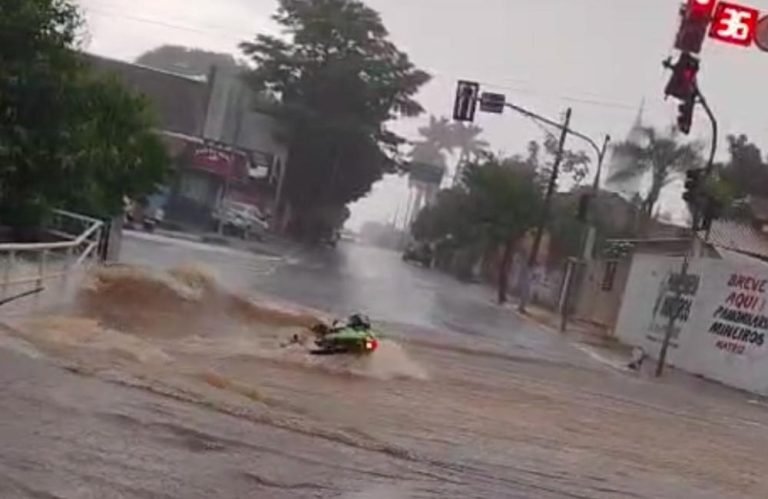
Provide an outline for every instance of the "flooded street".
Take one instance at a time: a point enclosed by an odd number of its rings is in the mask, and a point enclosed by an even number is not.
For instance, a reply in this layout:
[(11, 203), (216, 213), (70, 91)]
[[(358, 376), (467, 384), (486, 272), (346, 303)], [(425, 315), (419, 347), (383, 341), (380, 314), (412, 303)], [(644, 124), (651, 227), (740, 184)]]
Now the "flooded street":
[[(762, 452), (768, 443), (768, 410), (749, 396), (676, 374), (659, 382), (613, 370), (584, 353), (576, 344), (492, 304), (490, 291), (400, 262), (399, 255), (357, 245), (342, 245), (337, 251), (307, 252), (296, 250), (282, 257), (247, 253), (155, 236), (135, 235), (124, 241), (124, 261), (133, 267), (109, 269), (93, 277), (72, 307), (14, 323), (3, 335), (0, 356), (0, 439), (0, 498), (331, 498), (364, 499), (509, 497), (514, 498), (729, 498), (768, 497)], [(368, 313), (385, 334), (381, 349), (369, 358), (313, 357), (299, 345), (285, 346), (315, 314), (342, 315), (357, 311)]]

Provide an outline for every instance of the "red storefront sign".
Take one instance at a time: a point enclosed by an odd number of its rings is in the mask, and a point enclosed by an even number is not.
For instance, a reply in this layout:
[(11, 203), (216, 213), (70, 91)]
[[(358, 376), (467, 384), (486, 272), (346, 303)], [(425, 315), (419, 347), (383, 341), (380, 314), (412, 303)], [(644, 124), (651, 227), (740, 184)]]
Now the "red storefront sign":
[(192, 151), (191, 163), (191, 167), (196, 169), (208, 171), (224, 178), (237, 179), (243, 177), (247, 177), (248, 166), (248, 158), (242, 153), (222, 149), (212, 146), (202, 145), (197, 147)]

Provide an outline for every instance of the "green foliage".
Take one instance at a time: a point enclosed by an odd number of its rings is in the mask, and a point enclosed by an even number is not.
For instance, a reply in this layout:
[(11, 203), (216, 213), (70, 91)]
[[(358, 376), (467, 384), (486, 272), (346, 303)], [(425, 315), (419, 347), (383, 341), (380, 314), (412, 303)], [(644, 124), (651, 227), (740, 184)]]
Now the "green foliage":
[(758, 146), (750, 142), (746, 135), (729, 135), (727, 140), (730, 157), (728, 163), (717, 165), (715, 178), (710, 179), (707, 188), (709, 194), (719, 201), (725, 209), (723, 214), (727, 218), (751, 223), (755, 216), (752, 205), (756, 201), (761, 204), (764, 199), (768, 198), (768, 164), (763, 158), (762, 152)]
[(296, 215), (307, 219), (320, 205), (340, 206), (356, 200), (368, 193), (372, 185), (386, 173), (396, 171), (398, 147), (405, 141), (386, 128), (386, 123), (399, 116), (417, 116), (423, 108), (412, 98), (430, 76), (414, 67), (409, 58), (392, 43), (378, 13), (356, 0), (282, 0), (274, 19), (283, 28), (285, 39), (259, 34), (254, 41), (241, 44), (242, 51), (257, 65), (249, 77), (256, 91), (269, 93), (281, 103), (277, 111), (291, 130), (290, 157), (287, 169), (285, 194)]
[(459, 246), (470, 242), (478, 236), (476, 228), (468, 214), (470, 203), (470, 198), (467, 191), (462, 186), (440, 191), (434, 204), (426, 207), (420, 212), (411, 228), (411, 233), (418, 241), (429, 242), (439, 241), (454, 246)]
[(469, 193), (470, 203), (468, 215), (479, 228), (491, 244), (503, 244), (521, 238), (536, 224), (542, 208), (542, 196), (535, 182), (535, 177), (526, 164), (511, 160), (501, 160), (491, 157), (486, 163), (469, 165), (464, 175), (464, 183)]
[(0, 216), (4, 224), (33, 224), (42, 217), (49, 207), (49, 191), (57, 187), (47, 180), (48, 170), (59, 163), (61, 150), (68, 142), (65, 125), (72, 102), (68, 91), (80, 68), (70, 48), (74, 44), (81, 21), (75, 8), (67, 2), (50, 0), (11, 0), (0, 3), (0, 114), (3, 118), (0, 122)]
[(644, 139), (643, 143), (627, 142), (620, 143), (614, 146), (614, 156), (625, 160), (623, 169), (613, 172), (608, 182), (619, 182), (651, 175), (651, 187), (642, 201), (642, 211), (648, 218), (652, 217), (662, 191), (668, 185), (679, 178), (682, 173), (691, 168), (697, 168), (701, 166), (700, 145), (693, 143), (680, 143), (677, 132), (673, 129), (666, 134), (660, 133), (652, 127), (642, 128)]
[(733, 188), (734, 194), (740, 197), (751, 195), (755, 196), (768, 197), (768, 165), (763, 159), (762, 153), (758, 146), (750, 142), (746, 135), (735, 136), (730, 134), (727, 138), (730, 161), (721, 167), (720, 177)]
[(86, 77), (78, 85), (77, 113), (72, 117), (77, 119), (66, 160), (70, 167), (61, 184), (66, 187), (60, 194), (62, 203), (68, 208), (102, 216), (119, 214), (123, 207), (123, 197), (138, 198), (151, 192), (164, 180), (169, 160), (165, 146), (152, 129), (154, 119), (147, 100), (129, 93), (117, 80)]
[(151, 123), (142, 102), (130, 96), (115, 83), (96, 80), (90, 77), (75, 51), (81, 19), (73, 4), (65, 0), (6, 0), (0, 4), (0, 117), (0, 222), (17, 228), (34, 226), (40, 223), (51, 208), (66, 206), (87, 209), (97, 215), (112, 215), (120, 209), (123, 195), (147, 191), (160, 178), (165, 163), (159, 140), (150, 135)]
[[(558, 139), (553, 135), (547, 134), (543, 142), (532, 141), (528, 143), (526, 160), (516, 156), (517, 161), (522, 161), (536, 172), (537, 177), (536, 182), (543, 191), (549, 182), (558, 148)], [(588, 176), (591, 159), (585, 152), (565, 149), (560, 165), (559, 174), (560, 179), (567, 177), (573, 182), (574, 186), (578, 186)]]
[(535, 183), (535, 176), (528, 165), (515, 159), (501, 160), (490, 156), (485, 162), (468, 165), (461, 186), (439, 192), (435, 205), (426, 208), (419, 214), (412, 229), (414, 237), (421, 241), (450, 241), (457, 246), (482, 240), (489, 248), (522, 238), (535, 223), (542, 206), (542, 195)]
[[(576, 186), (580, 185), (585, 179), (589, 172), (589, 166), (591, 162), (589, 155), (582, 151), (573, 151), (568, 149), (564, 149), (560, 166), (560, 175), (565, 176), (569, 176)], [(543, 144), (544, 150), (552, 161), (556, 158), (558, 150), (558, 139), (552, 135), (547, 135)], [(547, 177), (551, 171), (551, 166), (547, 166), (545, 170)]]

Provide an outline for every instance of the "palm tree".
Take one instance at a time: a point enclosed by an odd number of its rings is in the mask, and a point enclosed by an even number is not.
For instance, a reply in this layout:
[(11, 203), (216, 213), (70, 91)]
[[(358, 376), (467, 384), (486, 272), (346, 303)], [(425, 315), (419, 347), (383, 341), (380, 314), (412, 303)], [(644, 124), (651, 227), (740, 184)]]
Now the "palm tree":
[(446, 166), (446, 161), (443, 153), (451, 154), (456, 147), (453, 128), (450, 122), (447, 118), (437, 118), (430, 115), (430, 120), (428, 125), (418, 129), (419, 134), (422, 136), (423, 140), (412, 143), (413, 148), (410, 153), (412, 160), (441, 166)]
[(613, 146), (614, 161), (619, 167), (608, 179), (609, 183), (619, 183), (642, 178), (650, 174), (651, 184), (646, 195), (641, 197), (641, 213), (648, 218), (652, 217), (662, 191), (668, 185), (679, 178), (680, 174), (689, 169), (701, 166), (700, 147), (697, 143), (681, 143), (678, 139), (678, 133), (674, 128), (665, 133), (660, 133), (652, 127), (643, 127), (642, 132), (642, 138), (637, 141), (627, 141)]
[(488, 142), (478, 138), (483, 131), (481, 127), (471, 124), (456, 123), (451, 126), (452, 130), (452, 138), (451, 145), (455, 148), (459, 150), (459, 158), (454, 179), (454, 182), (460, 178), (463, 170), (466, 165), (471, 162), (480, 159), (483, 154), (487, 152), (490, 146)]

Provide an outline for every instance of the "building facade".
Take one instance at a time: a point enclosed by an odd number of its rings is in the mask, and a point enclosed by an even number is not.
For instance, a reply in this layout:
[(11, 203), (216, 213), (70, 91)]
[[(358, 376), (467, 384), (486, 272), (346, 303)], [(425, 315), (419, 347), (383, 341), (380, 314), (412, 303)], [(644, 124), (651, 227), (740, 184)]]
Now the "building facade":
[(257, 98), (237, 74), (230, 70), (220, 70), (214, 67), (206, 78), (190, 77), (120, 61), (84, 54), (85, 61), (96, 71), (115, 77), (131, 90), (148, 98), (156, 112), (161, 134), (172, 159), (173, 174), (167, 185), (159, 189), (152, 202), (165, 212), (167, 222), (185, 228), (204, 230), (214, 227), (217, 210), (228, 201), (248, 204), (267, 217), (273, 212), (278, 199), (288, 151), (277, 137), (286, 135), (275, 118), (263, 111), (259, 111)]

